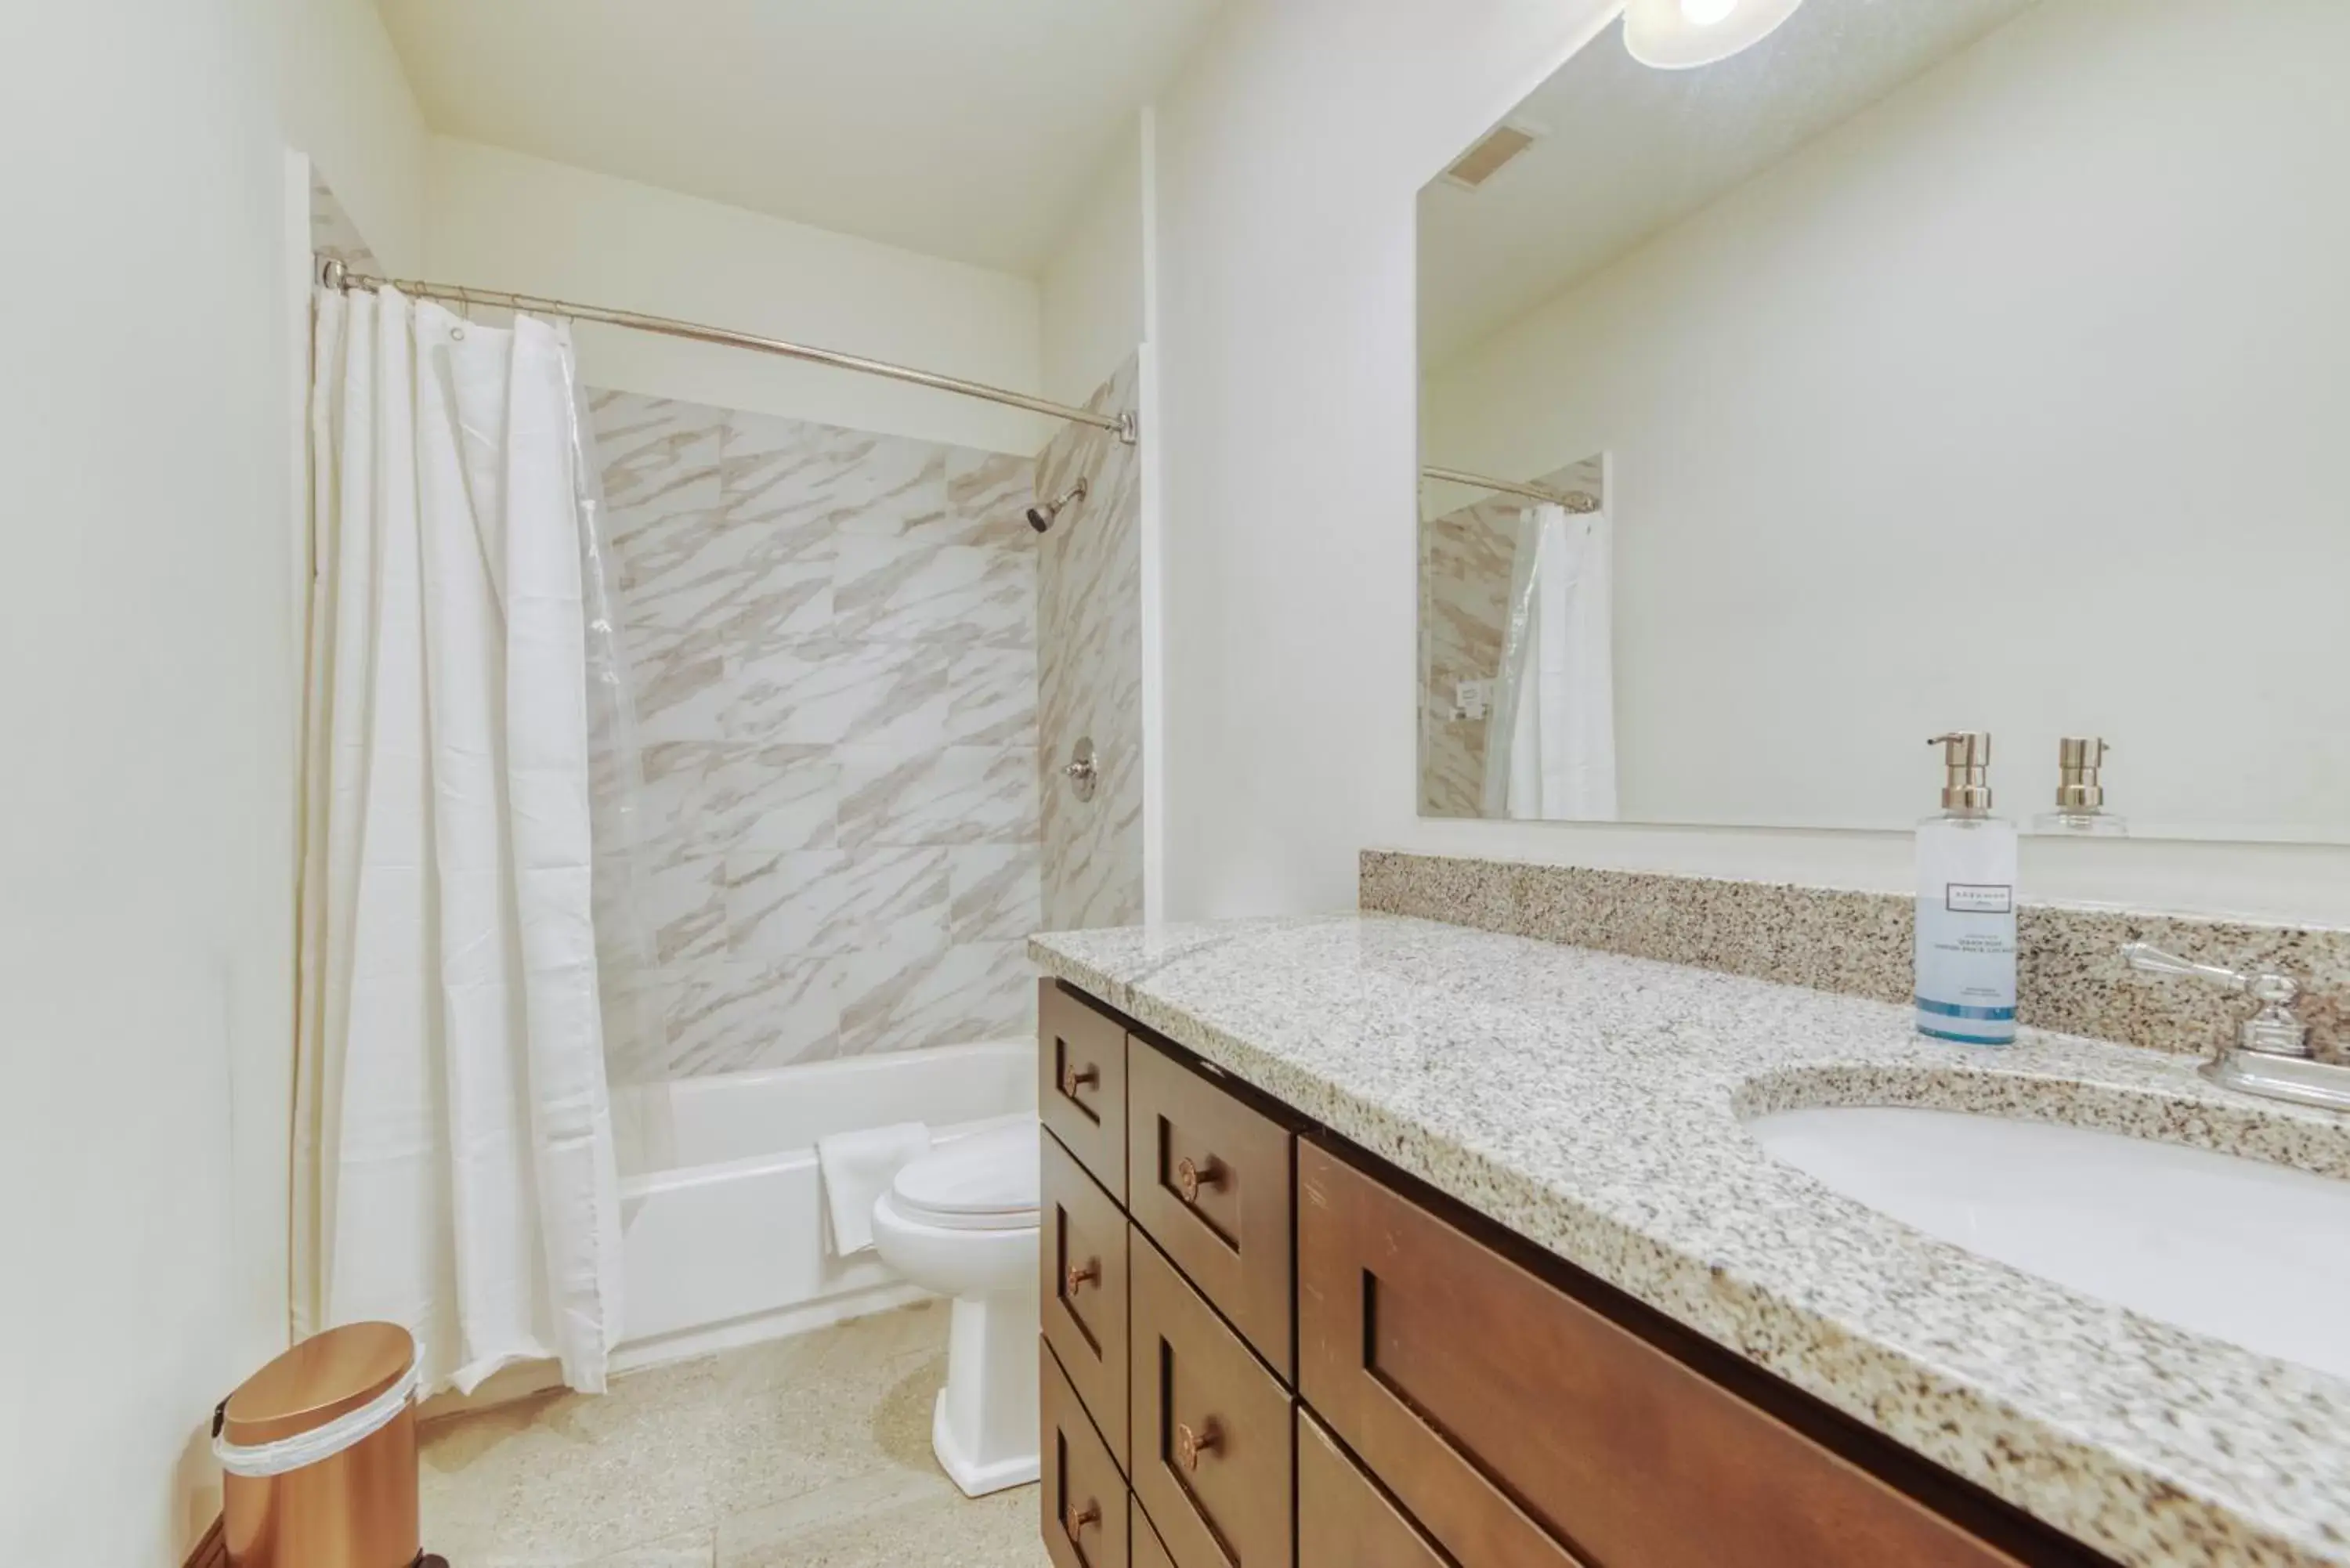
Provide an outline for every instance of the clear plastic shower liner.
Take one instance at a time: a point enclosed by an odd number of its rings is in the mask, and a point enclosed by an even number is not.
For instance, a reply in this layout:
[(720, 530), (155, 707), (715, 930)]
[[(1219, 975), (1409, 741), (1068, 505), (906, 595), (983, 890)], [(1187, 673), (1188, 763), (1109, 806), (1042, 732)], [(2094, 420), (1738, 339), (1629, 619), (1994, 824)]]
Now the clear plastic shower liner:
[(586, 392), (577, 377), (576, 359), (566, 357), (573, 412), (569, 441), (580, 513), (591, 778), (592, 892), (605, 1055), (623, 1173), (641, 1168), (645, 1140), (628, 1103), (642, 1098), (624, 1088), (666, 1078), (664, 1022), (657, 981), (657, 957), (646, 898), (644, 786), (629, 658), (618, 598), (618, 574)]

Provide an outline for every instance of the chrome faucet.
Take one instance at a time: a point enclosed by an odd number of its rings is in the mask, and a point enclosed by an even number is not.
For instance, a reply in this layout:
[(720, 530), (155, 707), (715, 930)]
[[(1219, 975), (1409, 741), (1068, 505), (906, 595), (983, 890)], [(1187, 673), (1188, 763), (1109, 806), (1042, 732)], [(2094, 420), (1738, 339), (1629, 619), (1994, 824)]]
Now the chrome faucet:
[(2231, 1090), (2331, 1109), (2350, 1111), (2350, 1065), (2317, 1062), (2309, 1045), (2307, 1029), (2291, 1010), (2301, 988), (2291, 976), (2272, 971), (2244, 971), (2183, 960), (2143, 941), (2125, 944), (2121, 954), (2133, 969), (2162, 976), (2198, 979), (2251, 995), (2262, 1006), (2241, 1024), (2235, 1044), (2223, 1046), (2199, 1071), (2213, 1082)]

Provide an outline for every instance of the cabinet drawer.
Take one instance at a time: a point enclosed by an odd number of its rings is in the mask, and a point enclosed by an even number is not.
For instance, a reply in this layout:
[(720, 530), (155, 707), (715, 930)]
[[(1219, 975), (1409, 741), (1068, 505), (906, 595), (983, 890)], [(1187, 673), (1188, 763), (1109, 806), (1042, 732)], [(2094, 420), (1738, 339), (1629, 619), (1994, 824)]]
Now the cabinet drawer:
[(1133, 1218), (1285, 1381), (1292, 1377), (1292, 1134), (1206, 1077), (1145, 1042), (1135, 1040), (1129, 1046), (1128, 1205)]
[(1285, 1391), (1146, 1239), (1137, 1232), (1129, 1247), (1132, 1297), (1131, 1459), (1134, 1490), (1179, 1568), (1291, 1568), (1294, 1458), (1291, 1401)]
[(1124, 1471), (1128, 1423), (1128, 1221), (1120, 1210), (1055, 1137), (1042, 1137), (1039, 1253), (1043, 1335)]
[(1126, 1191), (1127, 1093), (1127, 1038), (1122, 1024), (1046, 978), (1039, 981), (1039, 1117), (1045, 1127), (1051, 1130), (1114, 1198), (1123, 1202)]
[(1132, 1545), (1132, 1568), (1174, 1568), (1174, 1563), (1138, 1501), (1133, 1502), (1130, 1538)]
[(1474, 1564), (1639, 1564), (1641, 1568), (2013, 1568), (2013, 1561), (1314, 1145), (1299, 1149), (1300, 1387), (1305, 1398), (1454, 1561)]
[(1408, 1518), (1343, 1454), (1322, 1427), (1301, 1407), (1296, 1417), (1298, 1555), (1307, 1568), (1449, 1568), (1448, 1563)]
[(1128, 1536), (1130, 1515), (1125, 1481), (1048, 1345), (1040, 1343), (1041, 1480), (1042, 1532), (1048, 1554), (1057, 1568), (1129, 1568)]

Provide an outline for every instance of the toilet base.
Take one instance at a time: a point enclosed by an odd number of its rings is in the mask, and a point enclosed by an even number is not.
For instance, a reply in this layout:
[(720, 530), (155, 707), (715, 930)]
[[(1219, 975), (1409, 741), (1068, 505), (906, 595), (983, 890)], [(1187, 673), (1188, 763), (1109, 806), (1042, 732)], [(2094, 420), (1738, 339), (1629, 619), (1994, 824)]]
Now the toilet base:
[(951, 1310), (948, 1382), (935, 1400), (932, 1447), (941, 1466), (964, 1494), (974, 1498), (1037, 1480), (1040, 1477), (1038, 1384), (1035, 1340), (1039, 1314), (1035, 1293), (1015, 1293), (1003, 1295), (955, 1298)]
[(966, 1496), (975, 1498), (1037, 1481), (1041, 1475), (1040, 1454), (1035, 1450), (987, 1464), (969, 1459), (960, 1449), (948, 1417), (948, 1393), (942, 1388), (935, 1404), (932, 1438), (934, 1454), (944, 1470)]

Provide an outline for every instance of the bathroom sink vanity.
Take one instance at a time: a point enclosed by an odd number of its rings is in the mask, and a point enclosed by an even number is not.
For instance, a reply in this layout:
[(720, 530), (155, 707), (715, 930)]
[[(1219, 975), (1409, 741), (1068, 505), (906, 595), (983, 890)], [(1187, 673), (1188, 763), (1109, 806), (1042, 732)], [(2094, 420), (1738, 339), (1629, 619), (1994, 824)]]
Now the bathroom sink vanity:
[[(2350, 1563), (2350, 931), (2152, 912), (2314, 905), (2350, 830), (2350, 690), (2325, 657), (2350, 560), (2334, 471), (2349, 410), (2347, 6), (2333, 3), (1639, 0), (1595, 11), (1579, 46), (1419, 192), (1417, 618), (1375, 620), (1400, 665), (1409, 632), (1419, 846), (1477, 845), (1481, 821), (1858, 834), (1830, 862), (1879, 889), (1912, 834), (1912, 894), (1367, 851), (1358, 897), (1373, 915), (1043, 936), (1045, 1538), (1062, 1568), (1586, 1564), (1586, 1568), (2106, 1563), (2239, 1568)], [(1292, 713), (1219, 712), (1201, 768), (1263, 767), (1237, 836), (1198, 816), (1165, 835), (1176, 888), (1320, 898), (1320, 872), (1256, 864), (1252, 846), (1391, 815), (1338, 803), (1294, 755), (1358, 760), (1366, 743), (1326, 659)], [(1669, 854), (1793, 876), (1804, 842), (1685, 836)], [(1592, 840), (1518, 827), (1492, 840), (1571, 857)], [(1357, 607), (1326, 582), (1302, 596), (1328, 619)], [(1095, 781), (1089, 753), (1064, 774), (1077, 803)]]
[(2350, 1383), (2112, 1307), (1898, 1224), (1776, 1159), (1747, 1129), (1823, 1105), (1930, 1105), (2100, 1126), (2178, 1141), (2183, 1124), (2267, 1129), (2258, 1153), (2318, 1186), (2350, 1170), (2350, 1123), (2223, 1104), (2185, 1060), (2029, 1033), (2001, 1074), (1910, 1033), (1898, 1008), (1410, 919), (1337, 918), (1037, 937), (1041, 987), (1043, 1535), (1060, 1568), (1477, 1568), (1499, 1566), (2350, 1563), (2350, 1498), (2321, 1470), (2302, 1486), (2273, 1480), (2277, 1456), (2335, 1467), (2350, 1458)]
[(1954, 1244), (2152, 1317), (2350, 1379), (2350, 1341), (2340, 1332), (2339, 1303), (2350, 1298), (2350, 1183), (2256, 1159), (2056, 1123), (1918, 1108), (1853, 1106), (1790, 1111), (1760, 1117), (1749, 1128), (1767, 1151), (1846, 1197)]
[(1046, 1547), (1065, 1568), (1314, 1564), (1433, 1568), (1463, 1563), (1910, 1564), (1939, 1568), (2098, 1559), (1706, 1347), (1580, 1271), (1532, 1254), (1517, 1240), (1076, 990), (1047, 981), (1040, 1001), (1040, 1107), (1049, 1130), (1042, 1189), (1044, 1504)]

